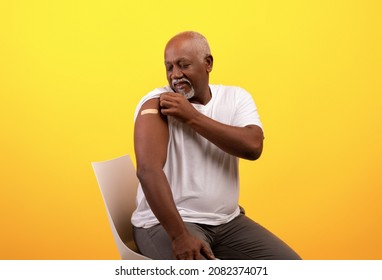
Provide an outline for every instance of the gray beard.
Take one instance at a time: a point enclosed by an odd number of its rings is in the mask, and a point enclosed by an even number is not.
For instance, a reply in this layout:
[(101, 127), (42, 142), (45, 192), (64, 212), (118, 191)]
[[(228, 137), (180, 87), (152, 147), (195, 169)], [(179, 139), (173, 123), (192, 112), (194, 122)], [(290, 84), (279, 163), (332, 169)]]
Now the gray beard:
[[(187, 78), (182, 78), (180, 79), (176, 79), (172, 81), (172, 85), (175, 91), (183, 95), (187, 99), (189, 99), (193, 97), (195, 93), (194, 89), (190, 82)], [(182, 90), (176, 91), (175, 88), (176, 88), (175, 85), (176, 82), (180, 82), (181, 81), (187, 82), (190, 86), (190, 91), (186, 93), (184, 90)]]
[(184, 96), (185, 96), (186, 99), (190, 99), (194, 96), (195, 92), (193, 87), (192, 86), (190, 91), (186, 93), (187, 92), (181, 91), (178, 93), (182, 94)]

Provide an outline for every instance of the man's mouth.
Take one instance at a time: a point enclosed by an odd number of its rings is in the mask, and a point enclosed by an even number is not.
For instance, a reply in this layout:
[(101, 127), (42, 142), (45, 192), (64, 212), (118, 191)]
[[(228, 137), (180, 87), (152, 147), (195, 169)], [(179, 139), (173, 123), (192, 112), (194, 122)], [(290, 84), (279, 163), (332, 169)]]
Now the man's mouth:
[(181, 78), (183, 79), (174, 80), (172, 81), (172, 85), (176, 92), (180, 93), (184, 93), (183, 94), (192, 88), (191, 84), (187, 79)]
[(187, 89), (188, 87), (188, 90), (190, 85), (186, 82), (179, 82), (181, 83), (176, 83), (174, 87), (175, 88), (177, 92), (185, 92)]

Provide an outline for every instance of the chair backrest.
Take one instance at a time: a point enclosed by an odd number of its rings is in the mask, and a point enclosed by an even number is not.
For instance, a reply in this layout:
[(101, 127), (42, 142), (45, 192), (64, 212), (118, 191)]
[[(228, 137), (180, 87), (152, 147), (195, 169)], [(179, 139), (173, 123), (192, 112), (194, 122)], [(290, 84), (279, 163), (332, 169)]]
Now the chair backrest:
[(135, 200), (138, 185), (138, 181), (133, 163), (128, 155), (125, 155), (115, 159), (99, 162), (92, 162), (93, 169), (95, 173), (107, 211), (108, 217), (112, 230), (115, 241), (122, 259), (148, 259), (148, 258), (138, 253), (133, 237), (133, 233), (131, 221), (131, 216), (136, 206)]

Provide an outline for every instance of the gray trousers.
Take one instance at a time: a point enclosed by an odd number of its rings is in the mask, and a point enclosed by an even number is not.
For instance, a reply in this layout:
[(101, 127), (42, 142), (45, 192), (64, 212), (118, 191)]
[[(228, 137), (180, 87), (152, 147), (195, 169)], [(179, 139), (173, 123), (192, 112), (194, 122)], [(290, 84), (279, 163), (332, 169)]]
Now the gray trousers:
[[(301, 259), (290, 247), (266, 229), (241, 213), (240, 215), (230, 222), (219, 226), (214, 226), (191, 223), (185, 223), (190, 233), (202, 240), (210, 247), (216, 258), (224, 260), (244, 259), (251, 260), (296, 260)], [(171, 240), (164, 229), (160, 224), (147, 229), (134, 227), (134, 237), (138, 248), (142, 254), (152, 259), (163, 260), (174, 259), (172, 249)]]

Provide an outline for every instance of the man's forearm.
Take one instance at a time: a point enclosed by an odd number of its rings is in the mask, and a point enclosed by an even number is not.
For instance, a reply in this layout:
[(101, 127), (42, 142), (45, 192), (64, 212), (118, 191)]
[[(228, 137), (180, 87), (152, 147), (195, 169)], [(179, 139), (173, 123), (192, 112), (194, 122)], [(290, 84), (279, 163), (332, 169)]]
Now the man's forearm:
[(155, 169), (147, 169), (145, 170), (138, 170), (138, 176), (140, 181), (146, 198), (149, 205), (154, 214), (167, 232), (172, 240), (183, 233), (187, 230), (181, 217), (180, 216), (175, 204), (169, 184), (163, 170)]
[(252, 160), (259, 158), (262, 152), (263, 142), (263, 133), (260, 127), (254, 125), (245, 127), (236, 127), (220, 123), (199, 113), (193, 118), (188, 120), (187, 123), (193, 130), (226, 152), (241, 158)]

